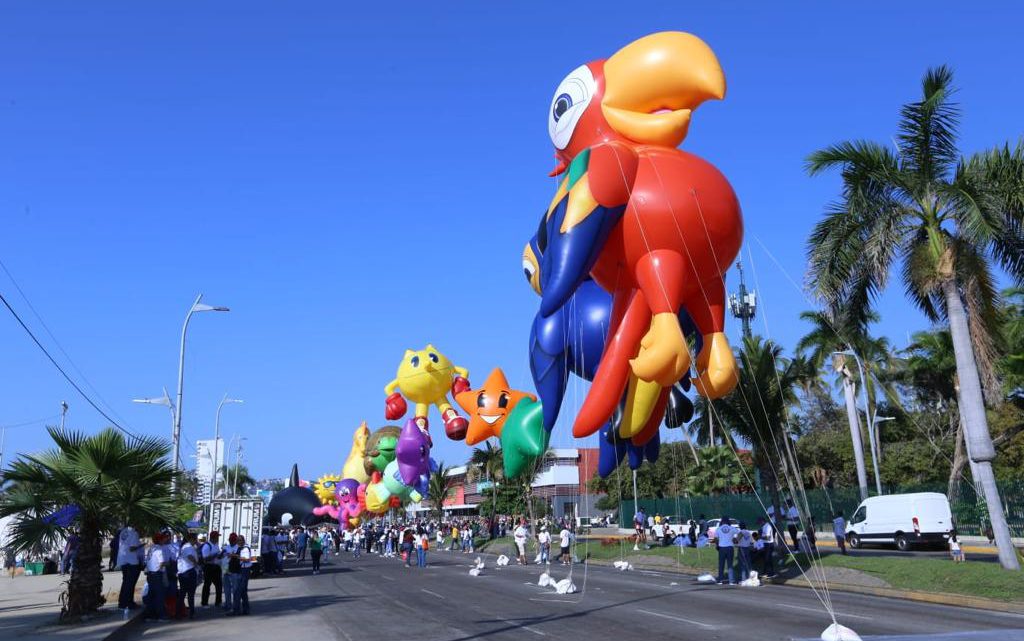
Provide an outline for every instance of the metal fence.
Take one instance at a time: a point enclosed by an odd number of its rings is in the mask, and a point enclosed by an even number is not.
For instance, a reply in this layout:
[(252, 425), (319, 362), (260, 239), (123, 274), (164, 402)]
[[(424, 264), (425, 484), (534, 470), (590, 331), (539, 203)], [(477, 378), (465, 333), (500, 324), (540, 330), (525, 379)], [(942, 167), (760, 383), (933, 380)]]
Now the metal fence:
[[(702, 514), (709, 519), (725, 515), (746, 522), (752, 526), (758, 517), (765, 514), (761, 501), (768, 506), (769, 496), (751, 493), (711, 496), (682, 496), (660, 499), (640, 499), (639, 504), (649, 517), (659, 514), (684, 521), (691, 519), (698, 520)], [(860, 502), (859, 490), (855, 488), (833, 489), (815, 489), (806, 491), (811, 515), (820, 529), (829, 529), (834, 513), (841, 512), (848, 520)], [(952, 511), (960, 533), (966, 535), (980, 535), (987, 520), (987, 509), (984, 499), (971, 483), (962, 482), (949, 498)], [(1024, 480), (998, 483), (1001, 500), (1013, 536), (1024, 536)], [(947, 495), (948, 487), (943, 485), (904, 486), (885, 489), (887, 494), (918, 492), (938, 492)], [(625, 499), (620, 505), (620, 525), (631, 524), (635, 508), (633, 499)]]

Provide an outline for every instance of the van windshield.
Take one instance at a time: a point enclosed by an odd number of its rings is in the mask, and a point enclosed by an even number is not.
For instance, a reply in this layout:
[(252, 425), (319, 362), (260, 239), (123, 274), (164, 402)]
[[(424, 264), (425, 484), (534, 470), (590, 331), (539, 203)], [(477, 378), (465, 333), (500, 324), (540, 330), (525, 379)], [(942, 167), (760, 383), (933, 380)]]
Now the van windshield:
[(860, 506), (853, 516), (851, 518), (851, 523), (860, 523), (866, 519), (866, 506)]

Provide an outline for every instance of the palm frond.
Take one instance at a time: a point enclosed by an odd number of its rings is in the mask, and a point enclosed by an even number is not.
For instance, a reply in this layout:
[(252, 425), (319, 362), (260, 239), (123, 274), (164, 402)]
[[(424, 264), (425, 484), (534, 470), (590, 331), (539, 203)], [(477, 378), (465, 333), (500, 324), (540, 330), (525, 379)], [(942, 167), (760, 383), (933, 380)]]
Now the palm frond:
[(927, 70), (922, 82), (922, 100), (902, 106), (897, 142), (904, 165), (919, 178), (918, 184), (925, 188), (934, 181), (944, 179), (956, 165), (958, 158), (956, 142), (959, 122), (959, 107), (951, 100), (954, 93), (952, 69), (944, 65)]

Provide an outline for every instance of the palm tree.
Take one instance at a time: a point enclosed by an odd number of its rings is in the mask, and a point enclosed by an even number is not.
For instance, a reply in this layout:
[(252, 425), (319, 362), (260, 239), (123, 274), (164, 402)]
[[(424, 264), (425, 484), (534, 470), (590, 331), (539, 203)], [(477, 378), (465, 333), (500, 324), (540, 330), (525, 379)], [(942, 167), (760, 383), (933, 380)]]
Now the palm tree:
[(436, 469), (431, 473), (428, 483), (428, 495), (430, 500), (437, 512), (438, 520), (441, 517), (444, 501), (448, 499), (456, 484), (455, 479), (449, 473), (451, 468), (446, 466), (443, 461), (438, 463)]
[(770, 500), (778, 513), (778, 498), (779, 462), (791, 495), (797, 497), (797, 488), (802, 481), (795, 472), (798, 468), (789, 429), (789, 408), (796, 404), (798, 391), (806, 380), (815, 375), (815, 368), (803, 358), (786, 359), (782, 355), (782, 348), (772, 341), (753, 336), (745, 338), (737, 358), (739, 365), (739, 380), (736, 388), (731, 394), (715, 403), (715, 410), (724, 425), (736, 436), (750, 443), (754, 462), (759, 471)]
[(929, 70), (922, 80), (922, 99), (902, 107), (895, 151), (872, 141), (846, 141), (812, 153), (806, 165), (811, 175), (839, 168), (843, 185), (842, 195), (816, 226), (808, 242), (811, 282), (816, 293), (832, 307), (854, 311), (869, 309), (871, 300), (885, 287), (896, 262), (902, 262), (901, 276), (907, 296), (933, 321), (945, 319), (950, 327), (960, 384), (959, 397), (970, 455), (975, 460), (995, 533), (1002, 565), (1009, 569), (1019, 569), (991, 467), (995, 452), (989, 431), (978, 364), (991, 362), (998, 330), (994, 267), (997, 263), (1020, 284), (1024, 276), (1024, 142), (1011, 149), (1008, 145), (964, 158), (956, 148), (959, 110), (953, 99), (952, 70), (943, 66)]
[[(900, 367), (899, 378), (911, 387), (912, 393), (919, 403), (931, 405), (942, 411), (956, 406), (958, 381), (952, 337), (947, 328), (934, 331), (917, 332), (912, 337), (913, 341), (903, 352), (904, 356)], [(956, 496), (964, 465), (970, 461), (965, 449), (963, 420), (958, 420), (955, 438), (954, 457), (949, 475), (947, 492), (951, 499)], [(972, 477), (974, 465), (971, 461)]]
[(494, 525), (497, 521), (497, 490), (499, 481), (504, 479), (504, 466), (502, 448), (493, 446), (488, 440), (485, 448), (474, 448), (473, 452), (469, 461), (469, 468), (467, 475), (472, 474), (475, 481), (481, 472), (492, 482), (493, 499), (492, 508), (492, 521), (491, 534), (496, 531)]
[(710, 446), (699, 449), (699, 455), (700, 463), (687, 474), (685, 481), (686, 492), (699, 496), (715, 496), (725, 493), (733, 493), (750, 488), (745, 475), (735, 452), (732, 448), (725, 446)]
[[(852, 314), (838, 313), (834, 310), (826, 311), (804, 311), (799, 317), (812, 325), (812, 329), (797, 342), (796, 351), (798, 355), (805, 355), (817, 372), (828, 361), (839, 378), (843, 387), (848, 420), (853, 447), (861, 498), (867, 498), (867, 478), (859, 417), (856, 405), (856, 385), (860, 378), (856, 363), (850, 363), (845, 351), (857, 354), (866, 369), (864, 385), (868, 403), (867, 416), (873, 416), (877, 400), (877, 387), (886, 388), (879, 382), (879, 374), (888, 369), (889, 345), (885, 338), (874, 338), (869, 335), (867, 324), (879, 321), (878, 314), (870, 310)], [(878, 452), (872, 452), (872, 457), (877, 457)]]
[(3, 474), (3, 481), (12, 483), (0, 500), (0, 516), (16, 516), (10, 531), (11, 545), (17, 550), (50, 549), (61, 543), (73, 529), (79, 532), (80, 545), (68, 585), (67, 600), (61, 612), (61, 618), (77, 617), (96, 610), (105, 602), (102, 594), (101, 537), (111, 534), (123, 525), (130, 524), (140, 531), (151, 531), (175, 523), (175, 500), (171, 487), (174, 470), (168, 458), (169, 446), (158, 439), (143, 437), (130, 444), (112, 427), (92, 436), (50, 427), (48, 431), (57, 449), (34, 455), (21, 455)]
[(251, 475), (246, 466), (237, 464), (230, 467), (226, 466), (222, 466), (220, 470), (220, 474), (224, 481), (222, 488), (222, 496), (228, 496), (235, 497), (240, 495), (245, 496), (251, 488), (255, 486), (257, 482)]

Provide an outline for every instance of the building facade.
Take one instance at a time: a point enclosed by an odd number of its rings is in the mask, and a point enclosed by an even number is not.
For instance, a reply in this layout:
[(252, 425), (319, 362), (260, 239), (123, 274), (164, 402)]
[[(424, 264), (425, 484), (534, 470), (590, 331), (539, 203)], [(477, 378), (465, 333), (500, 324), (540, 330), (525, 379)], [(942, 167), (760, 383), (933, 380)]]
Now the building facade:
[[(216, 439), (216, 447), (214, 438), (196, 441), (196, 472), (198, 484), (198, 494), (195, 498), (198, 504), (208, 505), (211, 499), (210, 492), (215, 471), (219, 484), (223, 480), (220, 472), (224, 465), (225, 456), (223, 439)], [(216, 448), (216, 462), (214, 460), (214, 453)]]
[[(534, 496), (547, 502), (551, 514), (556, 518), (590, 517), (597, 514), (593, 503), (599, 498), (588, 489), (588, 482), (597, 475), (598, 448), (553, 448), (539, 469), (532, 484)], [(478, 505), (495, 489), (492, 481), (486, 478), (469, 481), (469, 466), (452, 467), (447, 473), (455, 482), (452, 493), (444, 503), (444, 514), (453, 516), (478, 514)], [(409, 511), (422, 511), (426, 506), (418, 507)]]

